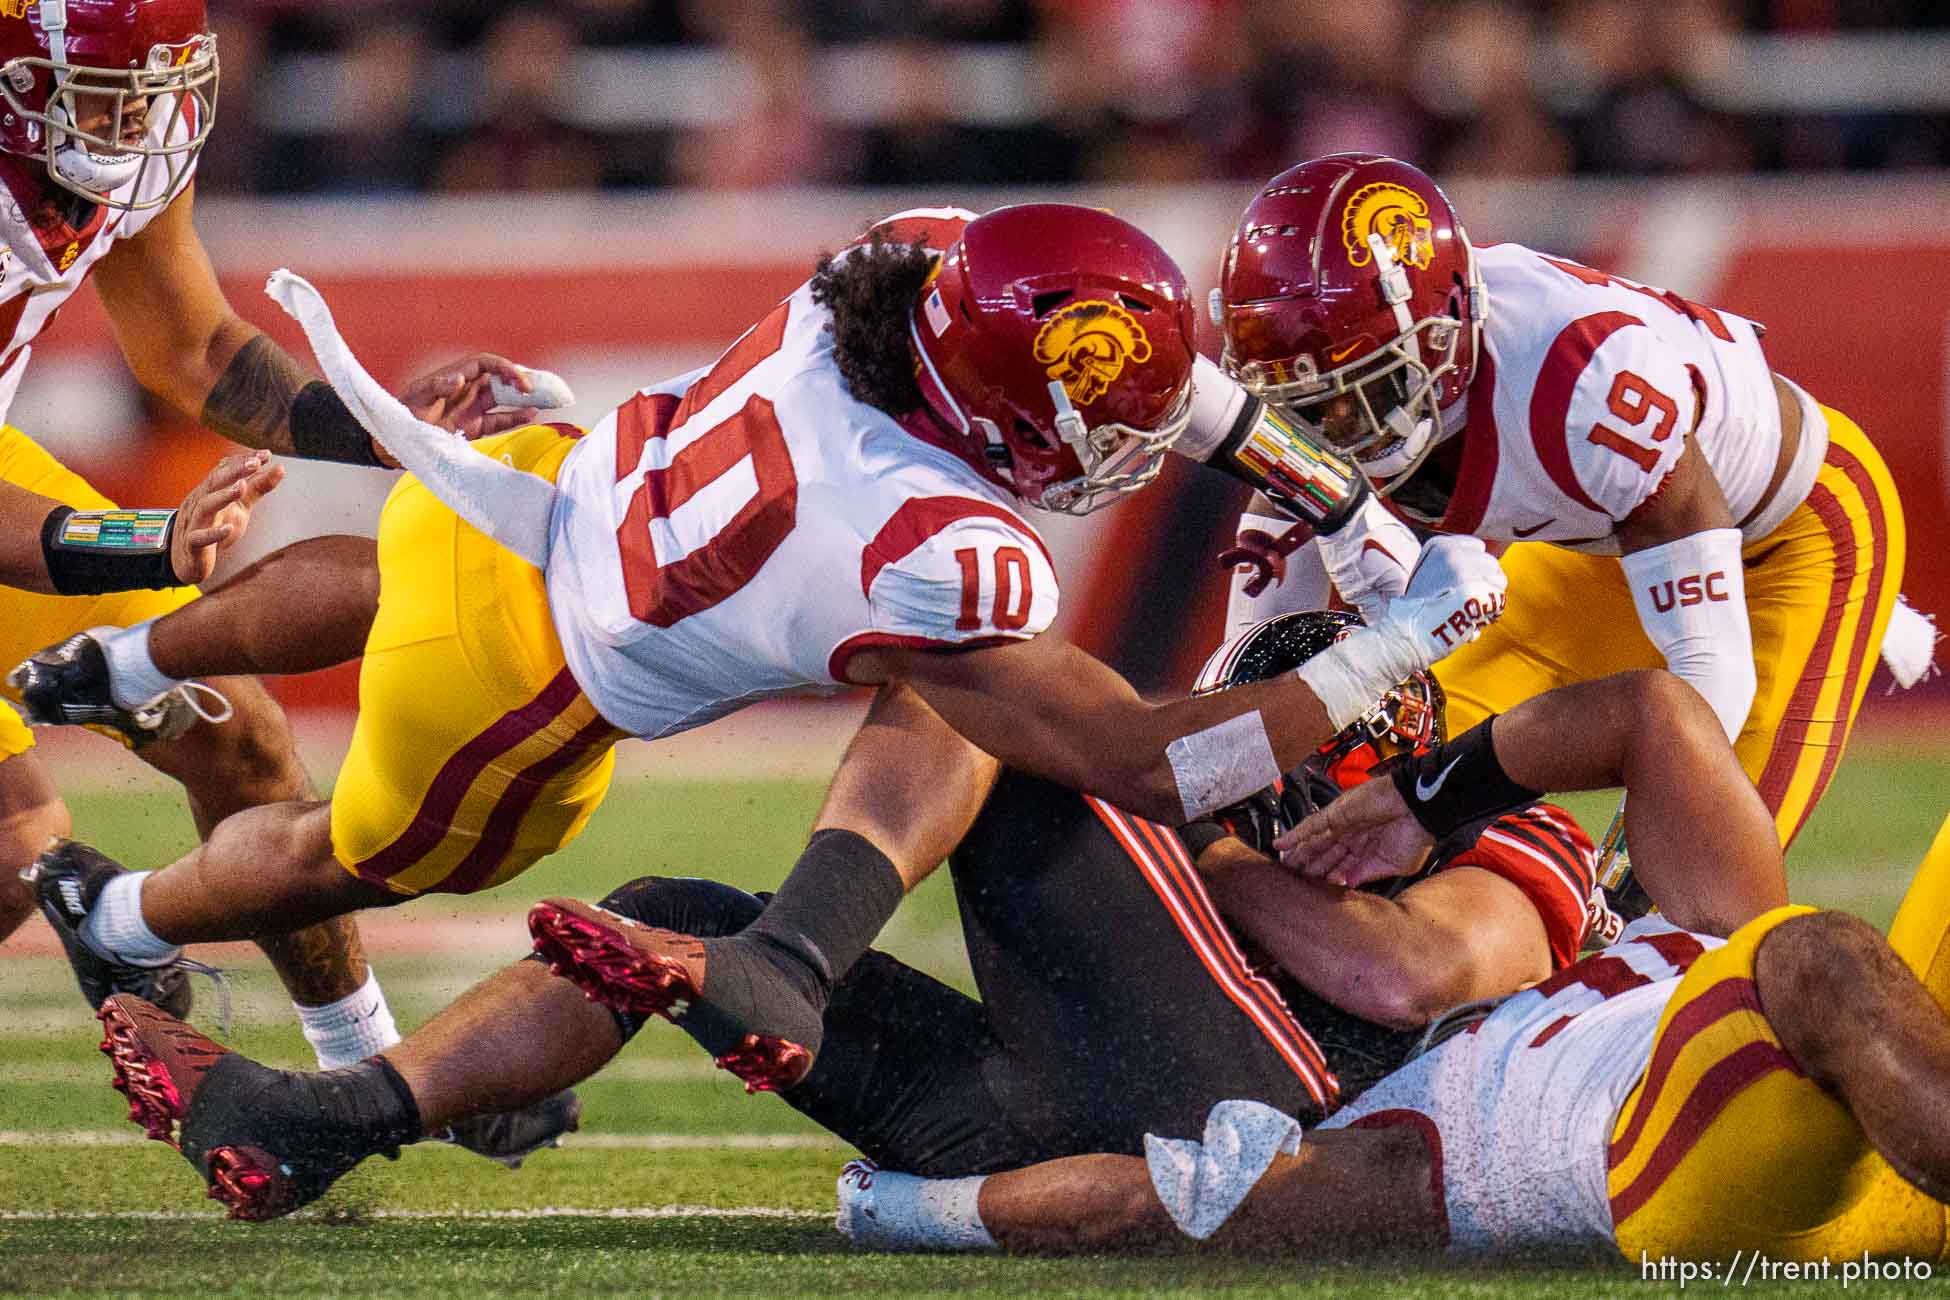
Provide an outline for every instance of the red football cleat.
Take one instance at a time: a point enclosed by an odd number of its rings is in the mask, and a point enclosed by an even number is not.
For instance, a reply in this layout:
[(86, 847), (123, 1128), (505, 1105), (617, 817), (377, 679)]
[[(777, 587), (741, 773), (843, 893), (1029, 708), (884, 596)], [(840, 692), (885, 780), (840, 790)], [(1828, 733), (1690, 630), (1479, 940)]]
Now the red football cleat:
[[(704, 944), (695, 936), (650, 927), (584, 902), (551, 898), (533, 906), (528, 917), (535, 948), (553, 972), (571, 980), (591, 998), (628, 1015), (655, 1015), (672, 1021), (702, 999), (706, 962)], [(745, 1082), (748, 1092), (782, 1090), (799, 1082), (813, 1065), (813, 1053), (801, 1044), (779, 1037), (748, 1032), (730, 1051), (716, 1057), (716, 1063)]]
[(105, 1029), (100, 1050), (110, 1058), (114, 1071), (112, 1086), (130, 1100), (130, 1121), (141, 1127), (149, 1138), (178, 1147), (176, 1125), (186, 1116), (192, 1096), (205, 1075), (229, 1050), (147, 1001), (130, 994), (116, 994), (106, 999), (97, 1014)]
[(256, 1147), (219, 1146), (211, 1150), (207, 1158), (209, 1186), (206, 1196), (227, 1206), (229, 1219), (245, 1221), (264, 1221), (284, 1216), (300, 1206), (299, 1194), (289, 1175), (289, 1170), (276, 1158)]
[(108, 997), (98, 1014), (106, 1030), (102, 1048), (114, 1064), (116, 1089), (130, 1099), (130, 1118), (151, 1138), (172, 1144), (208, 1183), (208, 1196), (225, 1204), (232, 1219), (261, 1220), (280, 1217), (322, 1195), (336, 1180), (370, 1154), (396, 1155), (401, 1145), (415, 1139), (408, 1121), (358, 1104), (356, 1086), (343, 1077), (365, 1067), (319, 1075), (273, 1070), (227, 1049), (148, 1002), (127, 993)]

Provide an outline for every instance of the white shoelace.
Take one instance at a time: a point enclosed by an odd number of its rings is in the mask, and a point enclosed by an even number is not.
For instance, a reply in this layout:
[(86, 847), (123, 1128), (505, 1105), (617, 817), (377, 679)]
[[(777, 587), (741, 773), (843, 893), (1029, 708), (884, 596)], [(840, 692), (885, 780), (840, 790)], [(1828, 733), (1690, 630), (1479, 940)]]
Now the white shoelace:
[[(234, 707), (223, 693), (201, 681), (187, 680), (130, 711), (137, 725), (147, 730), (157, 730), (162, 726), (166, 717), (168, 701), (180, 697), (192, 713), (205, 722), (215, 725), (228, 721), (234, 716)], [(216, 702), (208, 707), (198, 699), (200, 695)]]

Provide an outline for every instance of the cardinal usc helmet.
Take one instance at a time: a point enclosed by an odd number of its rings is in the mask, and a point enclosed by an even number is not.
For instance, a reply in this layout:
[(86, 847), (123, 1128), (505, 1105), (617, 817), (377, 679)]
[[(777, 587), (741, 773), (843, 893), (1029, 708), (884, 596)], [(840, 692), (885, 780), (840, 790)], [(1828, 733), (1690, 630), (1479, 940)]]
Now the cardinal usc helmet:
[[(0, 0), (0, 150), (44, 163), (50, 180), (94, 203), (128, 211), (167, 204), (189, 181), (193, 160), (207, 138), (214, 119), (218, 73), (217, 52), (202, 0)], [(161, 186), (131, 184), (153, 175), (160, 168)]]
[(920, 296), (910, 322), (920, 391), (949, 446), (1014, 495), (1048, 510), (1082, 514), (1153, 481), (1166, 451), (1190, 423), (1194, 324), (1186, 277), (1167, 253), (1135, 226), (1099, 209), (1061, 204), (1032, 204), (997, 209), (970, 222), (940, 260)]
[[(1376, 765), (1394, 755), (1437, 743), (1445, 737), (1443, 692), (1432, 674), (1419, 670), (1383, 694), (1368, 711), (1290, 770), (1280, 784), (1219, 812), (1218, 817), (1254, 847), (1266, 852), (1274, 837), (1327, 804), (1341, 792), (1367, 778)], [(1287, 613), (1262, 621), (1231, 638), (1208, 658), (1191, 693), (1204, 695), (1290, 673), (1361, 626), (1364, 620), (1352, 613), (1324, 610)]]
[(1273, 178), (1247, 206), (1224, 256), (1212, 312), (1225, 337), (1224, 365), (1244, 386), (1356, 461), (1384, 495), (1405, 481), (1444, 437), (1441, 410), (1463, 395), (1475, 370), (1487, 302), (1471, 246), (1450, 202), (1430, 178), (1409, 163), (1380, 155), (1347, 153), (1305, 162)]

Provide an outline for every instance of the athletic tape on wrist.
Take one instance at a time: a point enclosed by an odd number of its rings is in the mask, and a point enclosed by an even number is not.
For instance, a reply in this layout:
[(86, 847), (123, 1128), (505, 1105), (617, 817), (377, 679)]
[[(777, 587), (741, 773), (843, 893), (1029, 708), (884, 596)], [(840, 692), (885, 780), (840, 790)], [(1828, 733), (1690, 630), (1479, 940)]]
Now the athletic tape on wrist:
[(1259, 710), (1253, 710), (1170, 742), (1165, 751), (1188, 823), (1277, 782), (1281, 775)]
[(101, 594), (146, 588), (157, 589), (181, 585), (171, 565), (170, 546), (177, 510), (124, 510), (80, 511), (60, 505), (44, 519), (41, 536), (45, 564), (54, 590), (63, 595)]
[(1416, 671), (1427, 666), (1417, 652), (1415, 637), (1385, 623), (1355, 630), (1295, 670), (1321, 702), (1336, 730), (1349, 726), (1371, 711), (1383, 694)]
[(1420, 825), (1439, 841), (1466, 827), (1527, 806), (1541, 798), (1543, 793), (1518, 784), (1506, 774), (1496, 755), (1492, 738), (1494, 715), (1457, 738), (1410, 756), (1393, 768), (1392, 778), (1405, 803)]

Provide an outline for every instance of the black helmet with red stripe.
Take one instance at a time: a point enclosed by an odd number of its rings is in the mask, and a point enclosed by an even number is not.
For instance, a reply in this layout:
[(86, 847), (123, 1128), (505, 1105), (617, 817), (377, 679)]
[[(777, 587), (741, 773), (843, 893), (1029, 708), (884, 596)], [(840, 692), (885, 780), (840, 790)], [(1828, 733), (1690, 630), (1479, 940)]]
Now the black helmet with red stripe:
[[(1282, 783), (1217, 813), (1219, 819), (1254, 847), (1265, 851), (1273, 837), (1327, 804), (1343, 790), (1366, 779), (1377, 765), (1393, 755), (1436, 743), (1445, 737), (1443, 693), (1433, 674), (1420, 670), (1380, 696), (1374, 707), (1289, 771)], [(1292, 672), (1364, 624), (1355, 613), (1323, 610), (1288, 613), (1264, 620), (1227, 641), (1207, 659), (1192, 694), (1207, 694)]]

